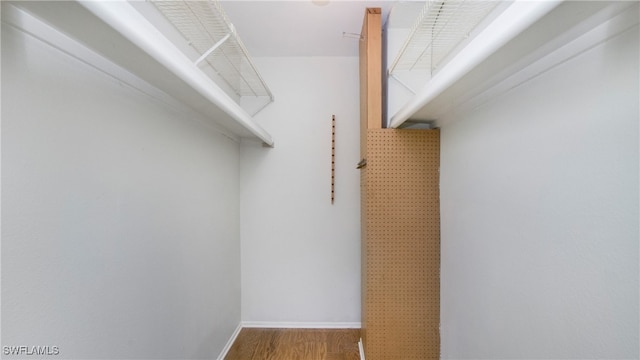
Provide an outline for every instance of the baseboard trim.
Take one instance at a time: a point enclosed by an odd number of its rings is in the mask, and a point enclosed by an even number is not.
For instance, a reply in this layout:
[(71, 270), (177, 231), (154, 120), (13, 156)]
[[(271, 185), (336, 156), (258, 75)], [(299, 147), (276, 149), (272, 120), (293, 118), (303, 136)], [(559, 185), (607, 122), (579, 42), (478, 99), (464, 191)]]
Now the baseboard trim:
[(297, 328), (320, 329), (361, 329), (361, 322), (279, 322), (257, 321), (241, 321), (241, 326), (247, 328)]
[(361, 360), (365, 360), (364, 348), (363, 345), (362, 338), (360, 338), (359, 342), (358, 342), (360, 358)]
[(235, 341), (239, 334), (242, 329), (242, 323), (240, 323), (235, 330), (231, 336), (223, 349), (217, 359), (218, 360), (224, 360), (224, 359)]

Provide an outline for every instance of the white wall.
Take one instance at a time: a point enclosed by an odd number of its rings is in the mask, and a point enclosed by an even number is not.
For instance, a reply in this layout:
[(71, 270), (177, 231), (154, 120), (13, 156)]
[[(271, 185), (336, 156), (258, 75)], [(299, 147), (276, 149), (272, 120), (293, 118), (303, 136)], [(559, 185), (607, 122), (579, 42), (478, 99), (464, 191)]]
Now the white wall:
[[(357, 58), (257, 58), (256, 63), (275, 96), (275, 101), (256, 116), (255, 120), (276, 138), (275, 149), (264, 149), (258, 144), (242, 144), (241, 153), (242, 320), (249, 322), (292, 323), (339, 323), (360, 321), (360, 238), (359, 171), (355, 168), (359, 158), (359, 94)], [(336, 114), (336, 198), (334, 206), (330, 203), (331, 135), (331, 115)]]
[(59, 346), (59, 358), (160, 359), (216, 358), (240, 321), (239, 144), (203, 125), (198, 119), (153, 99), (35, 39), (3, 25), (2, 40), (2, 346)]
[(441, 325), (442, 358), (447, 359), (596, 359), (637, 359), (639, 346), (638, 276), (639, 244), (639, 94), (638, 26), (601, 44), (481, 107), (452, 119), (442, 128), (441, 181), (442, 226)]

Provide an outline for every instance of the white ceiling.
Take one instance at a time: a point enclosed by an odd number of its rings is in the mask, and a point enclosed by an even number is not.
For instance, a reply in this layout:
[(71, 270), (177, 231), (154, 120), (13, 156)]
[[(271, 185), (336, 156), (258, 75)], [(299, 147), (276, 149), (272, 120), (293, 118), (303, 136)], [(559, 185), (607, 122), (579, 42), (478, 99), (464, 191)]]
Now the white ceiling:
[[(389, 13), (394, 5), (408, 3), (415, 5), (417, 1), (424, 4), (424, 0), (399, 1), (395, 0), (371, 1), (359, 0), (355, 1), (341, 0), (331, 0), (324, 5), (317, 5), (310, 0), (269, 0), (257, 1), (235, 0), (221, 0), (223, 7), (252, 57), (309, 56), (358, 56), (358, 35), (361, 31), (363, 17), (367, 7), (380, 7), (382, 11), (382, 21), (385, 22)], [(405, 15), (409, 17), (405, 22), (408, 28), (418, 14), (412, 11)]]

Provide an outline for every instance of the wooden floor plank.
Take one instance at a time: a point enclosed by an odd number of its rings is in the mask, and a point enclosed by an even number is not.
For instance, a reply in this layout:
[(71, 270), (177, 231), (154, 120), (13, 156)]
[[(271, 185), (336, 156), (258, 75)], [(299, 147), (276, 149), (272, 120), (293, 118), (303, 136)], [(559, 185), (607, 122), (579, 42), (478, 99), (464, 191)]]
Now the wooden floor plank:
[(243, 328), (239, 334), (224, 360), (360, 360), (358, 345), (360, 334), (360, 329), (281, 329)]

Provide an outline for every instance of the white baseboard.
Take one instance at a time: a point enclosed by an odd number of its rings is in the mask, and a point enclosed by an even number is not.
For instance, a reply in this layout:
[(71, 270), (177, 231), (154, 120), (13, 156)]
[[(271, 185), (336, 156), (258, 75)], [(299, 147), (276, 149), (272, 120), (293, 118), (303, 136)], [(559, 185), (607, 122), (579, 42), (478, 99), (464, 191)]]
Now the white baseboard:
[(358, 342), (360, 358), (361, 360), (365, 360), (365, 357), (363, 345), (362, 338), (360, 338), (359, 342)]
[(242, 323), (240, 323), (235, 330), (228, 341), (218, 357), (217, 360), (224, 360), (224, 359), (238, 336), (242, 328)]
[(241, 323), (242, 327), (249, 328), (298, 328), (321, 329), (361, 329), (361, 322), (279, 322), (257, 321), (243, 321)]

